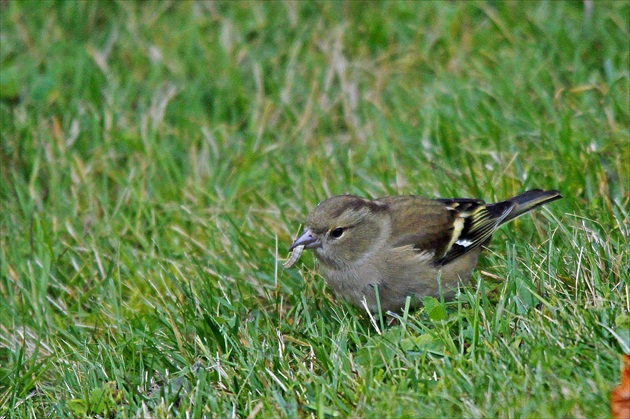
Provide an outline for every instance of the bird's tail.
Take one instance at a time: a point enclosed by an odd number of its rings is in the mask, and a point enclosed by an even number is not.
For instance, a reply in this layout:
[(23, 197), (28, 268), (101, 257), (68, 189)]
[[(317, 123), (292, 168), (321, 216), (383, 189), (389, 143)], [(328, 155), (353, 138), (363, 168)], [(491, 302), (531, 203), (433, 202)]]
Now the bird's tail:
[(490, 213), (503, 213), (507, 208), (512, 207), (512, 209), (501, 222), (501, 224), (505, 223), (538, 207), (561, 198), (563, 197), (558, 190), (550, 190), (546, 191), (538, 189), (534, 189), (525, 192), (519, 195), (502, 202), (490, 205), (487, 206)]

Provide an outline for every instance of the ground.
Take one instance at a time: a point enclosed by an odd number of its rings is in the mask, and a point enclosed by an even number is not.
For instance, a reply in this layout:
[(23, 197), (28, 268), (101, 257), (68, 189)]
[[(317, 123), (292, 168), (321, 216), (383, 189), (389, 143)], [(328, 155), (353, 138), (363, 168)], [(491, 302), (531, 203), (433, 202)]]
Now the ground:
[[(71, 2), (0, 2), (0, 171), (0, 417), (94, 416), (327, 417), (599, 417), (607, 415), (610, 391), (618, 382), (623, 353), (629, 353), (630, 173), (630, 2), (582, 1), (524, 2)], [(391, 316), (370, 320), (366, 313), (334, 299), (307, 251), (293, 269), (282, 269), (282, 260), (305, 218), (318, 202), (334, 194), (349, 193), (370, 197), (398, 194), (500, 200), (531, 188), (560, 189), (564, 198), (501, 228), (483, 257), (470, 285), (450, 301), (427, 299), (424, 307), (387, 326)]]

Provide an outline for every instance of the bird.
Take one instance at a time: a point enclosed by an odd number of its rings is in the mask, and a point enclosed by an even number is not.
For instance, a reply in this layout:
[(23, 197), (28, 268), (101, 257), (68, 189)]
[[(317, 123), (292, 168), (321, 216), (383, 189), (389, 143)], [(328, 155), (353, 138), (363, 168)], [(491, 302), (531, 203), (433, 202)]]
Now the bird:
[(459, 285), (468, 283), (483, 248), (489, 244), (492, 236), (500, 226), (540, 206), (562, 198), (558, 190), (533, 189), (501, 202), (487, 204), (481, 199), (460, 198), (430, 199), (412, 195), (401, 195), (370, 199), (350, 194), (333, 196), (319, 203), (306, 220), (304, 233), (291, 244), (289, 251), (298, 254), (289, 258), (285, 267), (296, 262), (304, 248), (314, 252), (320, 272), (335, 295), (358, 307), (367, 307), (371, 313), (404, 310), (409, 297), (411, 309), (422, 306), (422, 299), (427, 296), (452, 298)]

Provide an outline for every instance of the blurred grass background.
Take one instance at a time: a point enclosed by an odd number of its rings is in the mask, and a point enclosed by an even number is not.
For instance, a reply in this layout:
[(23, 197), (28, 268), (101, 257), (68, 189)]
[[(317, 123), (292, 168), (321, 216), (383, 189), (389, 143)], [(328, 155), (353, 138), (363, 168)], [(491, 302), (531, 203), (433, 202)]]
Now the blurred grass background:
[[(142, 2), (4, 1), (0, 3), (0, 172), (0, 417), (94, 416), (325, 417), (599, 417), (608, 415), (608, 394), (619, 378), (620, 354), (630, 352), (629, 239), (630, 168), (630, 1), (442, 2)], [(309, 254), (294, 269), (283, 271), (279, 262), (308, 212), (325, 197), (346, 192), (375, 197), (390, 194), (501, 199), (535, 187), (561, 190), (565, 198), (500, 230), (472, 282), (453, 303), (436, 301), (385, 330), (373, 327), (362, 312), (333, 299)]]

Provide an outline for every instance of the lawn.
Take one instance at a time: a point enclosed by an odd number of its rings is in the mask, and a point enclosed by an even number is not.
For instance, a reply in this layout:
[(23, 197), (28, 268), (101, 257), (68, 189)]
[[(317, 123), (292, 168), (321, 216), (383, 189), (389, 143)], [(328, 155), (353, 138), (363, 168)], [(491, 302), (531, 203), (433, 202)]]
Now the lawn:
[[(456, 417), (608, 417), (610, 391), (618, 383), (622, 354), (630, 352), (630, 1), (429, 2), (365, 1), (328, 2), (32, 1), (0, 1), (0, 417)], [(392, 313), (371, 321), (364, 311), (335, 299), (307, 251), (293, 269), (281, 268), (291, 242), (314, 205), (330, 196), (347, 192), (369, 197), (397, 194), (501, 200), (532, 188), (559, 189), (565, 198), (500, 228), (471, 281), (452, 301), (433, 299), (388, 327)]]

